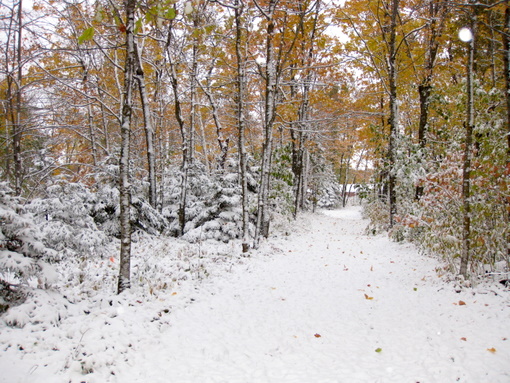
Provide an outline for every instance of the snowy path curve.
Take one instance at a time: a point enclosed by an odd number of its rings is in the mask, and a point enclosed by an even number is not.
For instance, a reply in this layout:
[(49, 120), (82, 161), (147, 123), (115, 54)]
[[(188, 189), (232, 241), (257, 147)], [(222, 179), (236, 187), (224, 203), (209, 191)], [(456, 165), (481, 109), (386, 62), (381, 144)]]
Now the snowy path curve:
[(237, 268), (223, 278), (208, 283), (192, 304), (171, 314), (168, 326), (161, 328), (160, 338), (139, 340), (135, 345), (136, 356), (123, 365), (118, 365), (120, 373), (114, 379), (119, 382), (201, 382), (276, 382), (280, 383), (357, 382), (474, 382), (510, 383), (510, 307), (509, 298), (467, 290), (457, 294), (439, 278), (435, 270), (439, 265), (435, 260), (418, 255), (412, 246), (393, 243), (384, 236), (366, 236), (362, 232), (368, 222), (362, 221), (357, 207), (308, 217), (297, 224), (293, 233), (283, 239), (269, 242), (267, 252), (272, 252), (271, 256), (251, 258), (245, 267)]

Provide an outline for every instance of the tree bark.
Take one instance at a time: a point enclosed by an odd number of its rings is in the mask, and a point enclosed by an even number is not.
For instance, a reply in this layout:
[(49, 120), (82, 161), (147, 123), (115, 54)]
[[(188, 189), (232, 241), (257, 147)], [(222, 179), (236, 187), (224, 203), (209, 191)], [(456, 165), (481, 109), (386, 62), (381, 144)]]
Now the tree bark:
[(275, 50), (275, 31), (274, 14), (278, 0), (270, 0), (265, 15), (267, 20), (266, 41), (266, 65), (265, 78), (266, 82), (265, 91), (264, 120), (264, 137), (261, 172), (260, 185), (258, 200), (257, 218), (254, 247), (257, 248), (260, 241), (260, 236), (268, 237), (270, 218), (267, 213), (270, 184), (270, 176), (272, 152), (273, 128), (276, 110), (277, 76), (277, 70)]
[[(22, 87), (23, 75), (22, 70), (23, 66), (22, 57), (23, 21), (22, 0), (18, 0), (16, 16), (14, 14), (14, 8), (11, 9), (13, 21), (16, 17), (17, 30), (15, 32), (11, 29), (6, 37), (10, 40), (12, 31), (14, 36), (13, 46), (12, 71), (8, 67), (9, 62), (8, 57), (8, 53), (6, 53), (7, 91), (7, 112), (11, 125), (10, 140), (12, 144), (12, 159), (13, 163), (12, 174), (12, 183), (13, 189), (16, 195), (21, 195), (23, 179), (22, 148), (22, 138), (23, 134), (22, 115)], [(6, 171), (8, 178), (11, 176), (10, 159), (6, 160)]]
[(138, 47), (135, 41), (136, 65), (136, 75), (134, 76), (137, 81), (142, 105), (147, 151), (148, 172), (149, 184), (149, 202), (152, 207), (157, 208), (157, 196), (155, 148), (154, 147), (154, 131), (150, 106), (145, 83), (145, 76)]
[(126, 0), (125, 4), (126, 16), (126, 53), (125, 66), (124, 89), (121, 117), (121, 150), (119, 166), (120, 167), (119, 184), (121, 241), (120, 256), (120, 268), (118, 282), (118, 294), (130, 288), (131, 235), (130, 209), (131, 201), (131, 197), (129, 180), (130, 174), (129, 164), (130, 156), (130, 131), (132, 118), (134, 77), (136, 65), (136, 58), (134, 34), (134, 18), (135, 14), (136, 0)]
[(471, 256), (471, 203), (470, 199), (471, 195), (470, 189), (471, 185), (471, 159), (473, 142), (474, 118), (474, 93), (473, 89), (474, 69), (474, 57), (475, 43), (476, 23), (475, 16), (473, 13), (471, 21), (471, 29), (473, 37), (468, 44), (467, 83), (467, 113), (465, 125), (466, 130), (465, 143), (462, 172), (462, 191), (463, 213), (462, 236), (462, 247), (459, 273), (466, 278), (468, 277), (468, 266)]
[(396, 178), (395, 169), (396, 161), (395, 156), (397, 136), (398, 136), (399, 118), (397, 92), (397, 75), (396, 58), (397, 54), (396, 35), (397, 22), (399, 15), (399, 0), (392, 0), (391, 7), (391, 23), (388, 50), (389, 48), (388, 61), (389, 85), (389, 98), (390, 111), (389, 122), (390, 132), (388, 153), (389, 169), (389, 180), (388, 184), (389, 200), (389, 211), (390, 215), (389, 222), (389, 226), (393, 227), (397, 211), (396, 188)]
[(236, 79), (236, 115), (238, 131), (238, 140), (240, 181), (242, 201), (242, 252), (245, 253), (249, 250), (249, 234), (248, 227), (249, 223), (248, 216), (248, 198), (247, 175), (247, 165), (245, 139), (245, 109), (246, 69), (246, 60), (245, 55), (246, 49), (243, 49), (243, 30), (244, 28), (242, 19), (244, 8), (244, 4), (243, 0), (235, 0), (235, 14), (236, 36), (235, 44), (236, 60), (236, 68), (237, 72)]
[(169, 66), (170, 80), (174, 97), (174, 104), (175, 116), (181, 133), (182, 141), (182, 154), (181, 177), (181, 192), (178, 211), (180, 235), (184, 233), (186, 221), (186, 208), (187, 198), (188, 178), (190, 158), (190, 142), (189, 131), (186, 126), (182, 112), (181, 102), (179, 96), (179, 84), (176, 67), (177, 64), (173, 60), (171, 51), (169, 50), (172, 37), (172, 27), (170, 26), (168, 33), (165, 49), (167, 55)]
[[(418, 87), (420, 106), (420, 114), (418, 132), (418, 137), (419, 145), (421, 152), (420, 154), (423, 161), (427, 144), (427, 135), (429, 124), (429, 113), (432, 91), (432, 83), (436, 59), (439, 47), (439, 37), (443, 34), (445, 15), (447, 11), (444, 2), (436, 0), (431, 0), (429, 4), (430, 32), (426, 53), (425, 72), (421, 82)], [(422, 197), (424, 189), (423, 186), (416, 186), (415, 193), (415, 199), (418, 200)]]
[[(223, 128), (222, 123), (219, 116), (217, 103), (212, 94), (210, 88), (210, 77), (214, 67), (212, 65), (206, 78), (207, 82), (205, 86), (200, 85), (202, 90), (207, 98), (211, 107), (212, 115), (215, 126), (216, 127), (217, 139), (220, 151), (220, 158), (217, 165), (218, 169), (223, 170), (228, 156), (229, 139), (224, 137)], [(239, 87), (236, 84), (238, 93)], [(237, 69), (239, 73), (239, 68), (237, 68)], [(236, 55), (237, 57), (237, 50)]]
[[(510, 4), (507, 3), (505, 11), (505, 21), (503, 33), (504, 71), (506, 96), (507, 128), (507, 140), (506, 163), (506, 168), (504, 172), (507, 181), (505, 187), (504, 193), (506, 193), (507, 222), (510, 224), (510, 187), (509, 183), (510, 175)], [(510, 263), (510, 233), (507, 236), (507, 258)]]

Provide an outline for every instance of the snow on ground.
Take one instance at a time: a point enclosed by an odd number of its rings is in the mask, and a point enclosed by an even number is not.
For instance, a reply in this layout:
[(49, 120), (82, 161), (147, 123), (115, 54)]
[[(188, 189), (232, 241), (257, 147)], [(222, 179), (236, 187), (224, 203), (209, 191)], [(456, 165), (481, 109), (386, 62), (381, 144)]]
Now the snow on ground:
[(368, 222), (362, 220), (358, 206), (344, 209), (300, 217), (288, 235), (272, 238), (248, 258), (233, 256), (231, 262), (224, 258), (204, 263), (209, 277), (197, 276), (160, 288), (159, 293), (141, 297), (136, 291), (118, 296), (97, 294), (92, 302), (80, 302), (55, 326), (30, 324), (21, 329), (0, 326), (0, 382), (183, 382), (237, 382), (241, 383), (262, 382), (288, 383), (349, 382), (425, 383), (429, 382), (510, 383), (510, 293), (496, 284), (483, 284), (462, 290), (441, 278), (442, 264), (435, 259), (420, 255), (412, 245), (391, 242), (386, 236), (368, 236), (363, 233)]

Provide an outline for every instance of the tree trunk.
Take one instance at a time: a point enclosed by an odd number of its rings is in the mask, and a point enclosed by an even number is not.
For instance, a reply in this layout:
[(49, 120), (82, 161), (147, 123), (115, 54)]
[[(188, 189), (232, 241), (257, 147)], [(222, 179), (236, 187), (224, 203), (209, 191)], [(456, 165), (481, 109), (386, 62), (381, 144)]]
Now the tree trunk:
[(189, 148), (190, 150), (190, 144), (189, 131), (186, 126), (182, 113), (181, 102), (179, 98), (179, 83), (176, 68), (176, 64), (173, 59), (170, 50), (170, 45), (172, 37), (172, 31), (170, 26), (168, 33), (165, 49), (167, 55), (169, 66), (170, 80), (174, 97), (174, 104), (175, 116), (181, 133), (182, 141), (182, 154), (181, 177), (181, 192), (178, 211), (180, 234), (181, 236), (184, 232), (186, 221), (186, 207), (187, 199), (188, 177), (190, 157)]
[[(444, 2), (437, 0), (432, 0), (429, 5), (430, 27), (429, 25), (430, 34), (426, 53), (425, 74), (418, 88), (420, 105), (420, 113), (418, 135), (419, 146), (421, 151), (420, 156), (422, 160), (425, 158), (425, 151), (427, 144), (427, 135), (429, 124), (429, 113), (432, 90), (432, 83), (433, 75), (437, 54), (439, 47), (439, 38), (442, 34), (444, 27), (445, 14), (447, 10)], [(424, 189), (423, 186), (416, 186), (415, 193), (415, 199), (418, 200), (422, 197)]]
[(273, 125), (275, 120), (276, 106), (277, 82), (277, 69), (275, 51), (275, 33), (274, 14), (278, 0), (269, 0), (268, 9), (265, 15), (268, 21), (266, 36), (266, 66), (265, 77), (266, 83), (264, 113), (264, 137), (262, 161), (260, 187), (258, 198), (257, 221), (256, 226), (254, 247), (257, 248), (260, 240), (261, 234), (267, 238), (268, 234), (270, 217), (267, 214), (270, 185), (270, 174), (272, 155)]
[[(509, 188), (510, 170), (510, 4), (507, 3), (505, 11), (505, 21), (503, 37), (504, 51), (504, 72), (506, 91), (507, 125), (507, 141), (506, 164), (506, 168), (504, 172), (507, 181), (505, 187), (506, 189), (502, 192), (506, 193), (506, 197), (507, 221), (510, 225), (510, 192)], [(510, 233), (507, 236), (507, 257), (509, 263), (510, 261)]]
[[(206, 85), (201, 87), (208, 100), (211, 107), (213, 119), (216, 128), (217, 138), (218, 143), (220, 151), (220, 158), (217, 166), (220, 171), (224, 169), (228, 154), (229, 139), (224, 137), (223, 131), (223, 127), (218, 113), (218, 106), (210, 90), (210, 76), (214, 68), (214, 64), (210, 69), (206, 81), (207, 81)], [(238, 87), (237, 85), (237, 91), (239, 91)], [(236, 54), (237, 57), (237, 51)]]
[(388, 66), (389, 72), (389, 98), (390, 111), (389, 122), (390, 132), (388, 153), (389, 169), (388, 179), (389, 209), (390, 215), (389, 222), (389, 226), (393, 227), (397, 211), (396, 190), (396, 178), (395, 167), (396, 161), (395, 157), (397, 136), (398, 136), (399, 118), (398, 110), (397, 87), (397, 77), (396, 58), (397, 54), (396, 37), (396, 31), (398, 16), (399, 0), (392, 0), (390, 37), (389, 42)]
[(136, 64), (136, 73), (135, 77), (137, 81), (142, 105), (147, 151), (148, 172), (149, 184), (149, 202), (152, 207), (157, 208), (157, 196), (156, 173), (154, 138), (154, 131), (150, 106), (145, 84), (145, 77), (141, 59), (137, 44), (135, 42)]
[(343, 207), (345, 208), (347, 202), (348, 192), (347, 188), (348, 186), (348, 181), (350, 164), (351, 156), (351, 152), (349, 152), (347, 157), (346, 159), (345, 174), (343, 187), (342, 206)]
[(132, 104), (134, 81), (134, 75), (136, 64), (136, 58), (134, 34), (134, 18), (135, 14), (136, 0), (127, 0), (125, 4), (126, 14), (126, 53), (124, 85), (124, 91), (121, 116), (121, 144), (119, 186), (120, 214), (121, 239), (120, 258), (120, 269), (118, 281), (118, 294), (130, 288), (131, 234), (130, 209), (131, 201), (131, 197), (129, 181), (130, 173), (129, 167), (130, 153), (130, 131), (133, 105)]
[(475, 15), (472, 15), (471, 25), (471, 29), (473, 37), (469, 43), (468, 48), (467, 81), (467, 116), (465, 124), (466, 131), (462, 173), (462, 191), (463, 213), (462, 236), (462, 241), (461, 260), (459, 273), (467, 278), (468, 276), (468, 265), (470, 261), (471, 245), (471, 205), (470, 200), (471, 194), (470, 190), (471, 182), (471, 158), (474, 124), (474, 93), (473, 89), (474, 67), (474, 56), (475, 38), (476, 24)]
[[(6, 62), (7, 82), (7, 112), (11, 125), (11, 130), (10, 135), (12, 146), (12, 156), (13, 166), (11, 179), (13, 188), (16, 195), (21, 195), (23, 178), (22, 151), (21, 143), (23, 134), (22, 115), (22, 84), (23, 78), (22, 69), (23, 65), (22, 60), (23, 17), (22, 8), (22, 0), (18, 0), (16, 16), (14, 16), (14, 9), (12, 9), (12, 18), (16, 17), (17, 30), (14, 35), (13, 60), (12, 72), (8, 67), (8, 62)], [(10, 160), (6, 161), (6, 171), (8, 178), (11, 176)], [(11, 37), (9, 32), (9, 39)]]
[(235, 13), (236, 35), (235, 45), (237, 74), (236, 83), (236, 116), (238, 128), (239, 164), (240, 180), (242, 200), (242, 252), (245, 253), (249, 250), (248, 213), (248, 202), (247, 171), (245, 139), (245, 108), (246, 70), (245, 66), (246, 64), (245, 55), (246, 49), (243, 49), (243, 28), (242, 19), (244, 7), (244, 0), (235, 0)]

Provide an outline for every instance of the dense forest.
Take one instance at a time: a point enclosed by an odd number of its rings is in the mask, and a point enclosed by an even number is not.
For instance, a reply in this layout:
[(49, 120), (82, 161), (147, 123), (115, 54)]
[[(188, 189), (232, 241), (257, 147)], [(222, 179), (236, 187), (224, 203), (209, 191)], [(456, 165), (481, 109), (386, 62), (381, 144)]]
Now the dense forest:
[(73, 257), (103, 257), (102, 246), (113, 240), (120, 242), (118, 293), (130, 288), (131, 237), (137, 232), (178, 237), (190, 242), (239, 240), (240, 251), (247, 253), (271, 233), (274, 216), (294, 217), (302, 211), (342, 205), (347, 201), (346, 185), (356, 184), (374, 235), (387, 230), (395, 241), (415, 241), (424, 251), (446, 258), (452, 272), (468, 279), (510, 264), (510, 2), (494, 0), (466, 1), (430, 0), (191, 0), (68, 0), (0, 1), (0, 266), (1, 312), (18, 299), (32, 278), (43, 288), (56, 278), (51, 265)]

